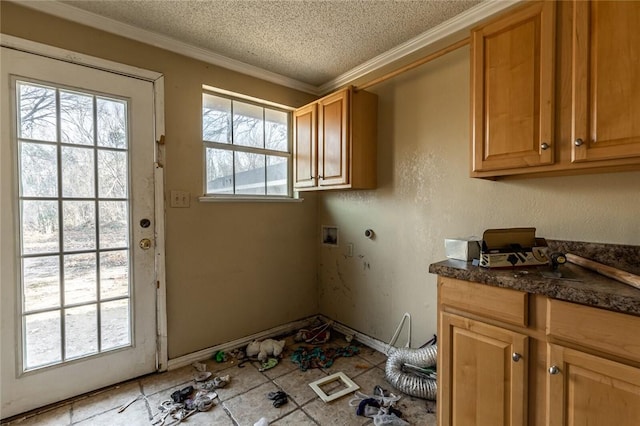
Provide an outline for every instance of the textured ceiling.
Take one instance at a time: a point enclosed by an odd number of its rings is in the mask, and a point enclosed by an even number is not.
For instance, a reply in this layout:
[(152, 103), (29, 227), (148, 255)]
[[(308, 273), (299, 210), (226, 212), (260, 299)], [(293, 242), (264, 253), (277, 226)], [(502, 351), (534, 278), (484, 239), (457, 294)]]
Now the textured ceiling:
[(63, 3), (186, 43), (311, 85), (318, 86), (407, 41), (479, 3), (481, 0), (397, 0), (181, 0), (68, 0)]

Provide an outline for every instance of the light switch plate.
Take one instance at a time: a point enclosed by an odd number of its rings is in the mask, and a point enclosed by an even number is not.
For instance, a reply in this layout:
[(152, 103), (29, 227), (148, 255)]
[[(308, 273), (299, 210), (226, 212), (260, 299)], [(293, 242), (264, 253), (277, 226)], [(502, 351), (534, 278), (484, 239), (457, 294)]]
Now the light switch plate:
[(190, 193), (186, 191), (180, 191), (172, 190), (170, 193), (170, 206), (173, 208), (188, 208), (190, 205)]

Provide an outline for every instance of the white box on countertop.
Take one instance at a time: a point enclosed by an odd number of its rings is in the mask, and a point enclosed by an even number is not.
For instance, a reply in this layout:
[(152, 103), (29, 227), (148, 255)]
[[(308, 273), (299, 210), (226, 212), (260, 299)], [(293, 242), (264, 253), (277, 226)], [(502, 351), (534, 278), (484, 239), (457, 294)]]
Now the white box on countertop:
[(445, 253), (447, 258), (466, 261), (470, 261), (474, 259), (478, 259), (480, 254), (480, 239), (476, 237), (469, 237), (465, 238), (445, 238)]

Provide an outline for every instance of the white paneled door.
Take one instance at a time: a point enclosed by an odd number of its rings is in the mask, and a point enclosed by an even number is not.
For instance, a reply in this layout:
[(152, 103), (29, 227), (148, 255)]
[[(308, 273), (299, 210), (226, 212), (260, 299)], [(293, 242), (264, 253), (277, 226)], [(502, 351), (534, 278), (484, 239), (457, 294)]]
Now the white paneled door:
[(154, 263), (154, 88), (151, 82), (2, 47), (1, 67), (0, 216), (1, 413), (3, 418), (156, 370), (156, 283)]

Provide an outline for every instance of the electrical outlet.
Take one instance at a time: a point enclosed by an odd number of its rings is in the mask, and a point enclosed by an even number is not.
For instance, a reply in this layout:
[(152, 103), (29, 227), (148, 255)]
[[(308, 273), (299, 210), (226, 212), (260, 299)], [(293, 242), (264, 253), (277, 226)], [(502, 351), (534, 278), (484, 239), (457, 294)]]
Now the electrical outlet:
[(170, 206), (176, 208), (188, 208), (190, 205), (190, 193), (185, 191), (176, 191), (172, 190), (170, 193)]

